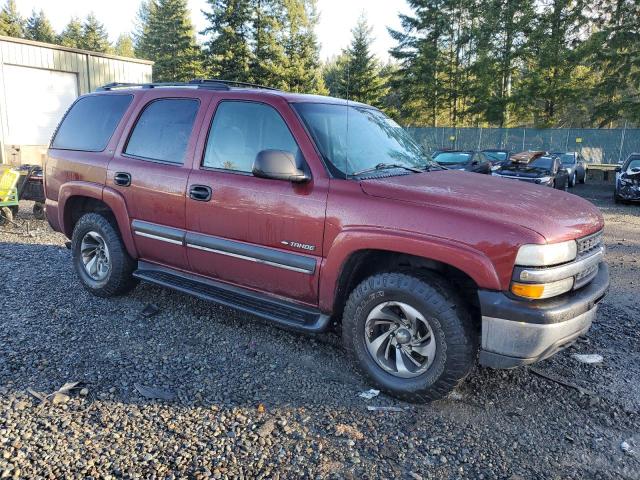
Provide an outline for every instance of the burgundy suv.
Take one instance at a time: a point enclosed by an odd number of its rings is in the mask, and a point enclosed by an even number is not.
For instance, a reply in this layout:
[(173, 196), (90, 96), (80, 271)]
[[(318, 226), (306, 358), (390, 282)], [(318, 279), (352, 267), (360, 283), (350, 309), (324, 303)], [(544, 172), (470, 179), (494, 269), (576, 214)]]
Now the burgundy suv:
[(402, 128), (374, 107), (327, 97), (294, 94), (230, 82), (201, 80), (183, 84), (109, 85), (78, 99), (67, 112), (53, 137), (45, 167), (46, 213), (51, 226), (72, 239), (72, 257), (78, 276), (85, 288), (102, 298), (123, 294), (143, 280), (237, 308), (299, 332), (319, 332), (340, 325), (346, 350), (375, 385), (407, 401), (442, 398), (466, 376), (478, 358), (481, 365), (507, 369), (547, 358), (588, 330), (608, 286), (608, 267), (603, 263), (602, 216), (592, 204), (566, 192), (437, 167), (416, 145)]

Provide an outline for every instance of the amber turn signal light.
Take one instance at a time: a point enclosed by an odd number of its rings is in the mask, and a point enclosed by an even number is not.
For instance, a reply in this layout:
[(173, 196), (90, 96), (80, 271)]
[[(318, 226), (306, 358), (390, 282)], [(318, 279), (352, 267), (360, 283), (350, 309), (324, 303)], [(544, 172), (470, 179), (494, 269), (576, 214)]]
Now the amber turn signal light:
[(540, 284), (529, 284), (513, 282), (511, 288), (512, 293), (518, 296), (529, 299), (542, 299), (560, 295), (572, 289), (574, 281), (572, 277), (555, 282)]

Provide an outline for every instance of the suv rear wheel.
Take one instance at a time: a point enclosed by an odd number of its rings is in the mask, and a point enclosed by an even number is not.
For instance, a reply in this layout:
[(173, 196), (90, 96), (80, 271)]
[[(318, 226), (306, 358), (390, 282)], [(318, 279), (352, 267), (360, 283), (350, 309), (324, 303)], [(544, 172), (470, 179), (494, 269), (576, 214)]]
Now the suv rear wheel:
[(84, 287), (93, 294), (100, 297), (111, 297), (126, 293), (136, 286), (137, 281), (132, 275), (137, 263), (128, 255), (117, 230), (110, 219), (99, 213), (89, 213), (82, 216), (74, 228), (71, 247), (74, 267)]
[(370, 277), (361, 283), (351, 294), (344, 311), (342, 330), (344, 344), (363, 372), (381, 389), (399, 398), (409, 401), (429, 401), (443, 398), (463, 380), (473, 367), (477, 352), (477, 337), (468, 312), (461, 301), (455, 297), (451, 287), (437, 275), (416, 276), (398, 273), (385, 273)]

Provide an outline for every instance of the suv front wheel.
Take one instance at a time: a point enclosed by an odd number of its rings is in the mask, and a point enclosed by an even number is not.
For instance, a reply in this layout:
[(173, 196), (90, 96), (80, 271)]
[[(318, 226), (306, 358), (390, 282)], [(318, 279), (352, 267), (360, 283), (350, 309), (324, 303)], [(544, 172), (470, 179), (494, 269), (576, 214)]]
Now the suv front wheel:
[(132, 275), (137, 263), (128, 254), (114, 225), (106, 216), (96, 213), (88, 213), (81, 217), (74, 228), (71, 247), (74, 267), (79, 278), (86, 289), (95, 295), (101, 297), (110, 297), (124, 294), (136, 286), (137, 281)]
[(379, 388), (401, 399), (409, 401), (429, 401), (443, 398), (463, 380), (474, 366), (477, 350), (477, 336), (466, 307), (455, 295), (448, 283), (435, 274), (416, 276), (398, 273), (384, 273), (367, 278), (351, 294), (345, 307), (342, 328), (343, 339), (345, 346), (361, 369)]

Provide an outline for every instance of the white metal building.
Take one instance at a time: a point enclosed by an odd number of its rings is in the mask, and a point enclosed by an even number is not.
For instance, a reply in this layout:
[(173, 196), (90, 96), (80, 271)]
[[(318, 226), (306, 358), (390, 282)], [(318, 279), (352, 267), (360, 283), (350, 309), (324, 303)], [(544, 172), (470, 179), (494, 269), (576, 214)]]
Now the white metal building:
[(54, 129), (68, 107), (78, 96), (92, 91), (102, 85), (112, 82), (151, 82), (153, 62), (115, 56), (15, 38), (0, 36), (0, 163), (29, 164), (40, 164)]

